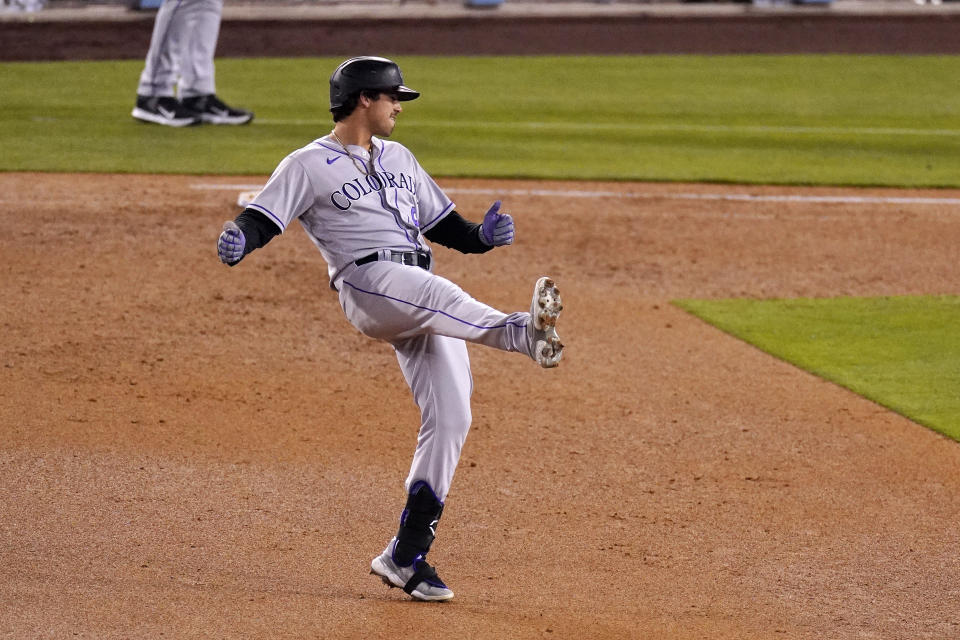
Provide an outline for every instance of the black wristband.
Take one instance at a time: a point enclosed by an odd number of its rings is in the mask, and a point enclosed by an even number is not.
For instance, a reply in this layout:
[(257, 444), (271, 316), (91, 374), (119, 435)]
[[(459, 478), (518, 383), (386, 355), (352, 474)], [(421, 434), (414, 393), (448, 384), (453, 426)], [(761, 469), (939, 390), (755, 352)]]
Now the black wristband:
[(274, 237), (280, 233), (280, 229), (272, 221), (259, 211), (247, 207), (234, 221), (243, 233), (245, 239), (244, 256), (265, 245)]
[(474, 223), (465, 219), (456, 211), (452, 211), (432, 228), (424, 234), (427, 239), (443, 246), (465, 253), (485, 253), (494, 247), (484, 244), (480, 239), (480, 224)]

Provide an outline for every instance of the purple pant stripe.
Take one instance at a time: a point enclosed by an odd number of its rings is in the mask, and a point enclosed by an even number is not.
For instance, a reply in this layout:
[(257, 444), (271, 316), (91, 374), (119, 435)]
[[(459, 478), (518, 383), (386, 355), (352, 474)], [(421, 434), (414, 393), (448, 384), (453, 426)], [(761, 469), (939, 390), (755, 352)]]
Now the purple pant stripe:
[(435, 309), (414, 303), (381, 293), (364, 290), (346, 281), (342, 282), (356, 291), (366, 294), (384, 298), (403, 304), (433, 313), (439, 314), (468, 326), (483, 330), (500, 329), (510, 325), (520, 327), (524, 327), (527, 325), (511, 322), (507, 322), (502, 324), (490, 326), (483, 326), (474, 324), (438, 309)]

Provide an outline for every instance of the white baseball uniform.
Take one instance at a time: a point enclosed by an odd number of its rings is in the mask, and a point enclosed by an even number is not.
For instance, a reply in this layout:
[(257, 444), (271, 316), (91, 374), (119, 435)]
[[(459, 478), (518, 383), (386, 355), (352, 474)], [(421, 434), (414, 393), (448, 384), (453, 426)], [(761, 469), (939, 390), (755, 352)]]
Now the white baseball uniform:
[[(421, 267), (390, 261), (391, 252), (431, 252), (422, 236), (454, 209), (454, 205), (403, 144), (372, 138), (372, 154), (358, 146), (342, 147), (331, 134), (287, 155), (248, 207), (265, 215), (283, 231), (297, 218), (327, 262), (331, 287), (338, 291), (340, 304), (348, 320), (365, 335), (393, 344), (401, 369), (421, 411), (422, 423), (412, 465), (406, 484), (408, 490), (418, 481), (427, 482), (442, 503), (448, 492), (471, 421), (472, 379), (465, 340), (533, 357), (526, 328), (531, 316), (526, 312), (506, 314), (472, 298), (453, 282), (437, 275)], [(356, 261), (373, 254), (380, 258), (357, 266)]]
[(169, 97), (177, 95), (180, 99), (215, 94), (214, 56), (220, 28), (223, 0), (165, 0), (158, 10), (144, 67), (139, 80), (138, 95)]

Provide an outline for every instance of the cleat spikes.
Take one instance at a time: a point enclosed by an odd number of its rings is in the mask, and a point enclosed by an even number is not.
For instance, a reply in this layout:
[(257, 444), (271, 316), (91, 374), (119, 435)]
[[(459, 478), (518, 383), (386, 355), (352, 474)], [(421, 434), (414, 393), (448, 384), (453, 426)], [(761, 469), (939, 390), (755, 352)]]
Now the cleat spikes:
[(538, 364), (544, 368), (552, 368), (557, 366), (562, 356), (563, 345), (559, 340), (555, 328), (559, 315), (563, 308), (558, 288), (554, 280), (548, 277), (541, 277), (536, 283), (531, 303), (530, 320), (527, 329), (530, 353)]
[(375, 575), (380, 578), (382, 582), (390, 588), (396, 588), (385, 576), (378, 575), (371, 567), (370, 575)]

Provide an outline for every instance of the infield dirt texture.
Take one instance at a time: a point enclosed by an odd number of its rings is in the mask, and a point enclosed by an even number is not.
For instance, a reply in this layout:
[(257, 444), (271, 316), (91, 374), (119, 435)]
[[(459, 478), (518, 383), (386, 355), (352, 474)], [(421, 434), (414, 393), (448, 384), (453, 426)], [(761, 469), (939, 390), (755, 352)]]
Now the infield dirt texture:
[[(294, 229), (231, 270), (218, 263), (214, 244), (222, 221), (236, 215), (236, 193), (262, 177), (0, 174), (0, 297), (0, 637), (19, 638), (750, 638), (960, 638), (960, 492), (960, 445), (740, 342), (670, 305), (671, 299), (956, 293), (960, 207), (903, 198), (960, 198), (960, 191), (438, 180), (467, 215), (481, 211), (500, 193), (517, 222), (517, 244), (478, 258), (436, 248), (438, 271), (502, 310), (525, 309), (536, 276), (556, 277), (566, 306), (559, 331), (569, 347), (558, 370), (542, 371), (520, 356), (471, 347), (475, 383), (474, 420), (431, 558), (458, 595), (446, 605), (415, 603), (367, 575), (370, 561), (394, 530), (419, 420), (390, 348), (360, 336), (343, 318), (319, 255), (302, 232)], [(809, 202), (809, 195), (872, 196), (871, 202)], [(793, 201), (722, 199), (732, 194), (800, 196)], [(130, 29), (137, 42), (117, 52), (146, 49), (143, 32)], [(515, 39), (526, 47), (545, 33), (537, 30)]]

